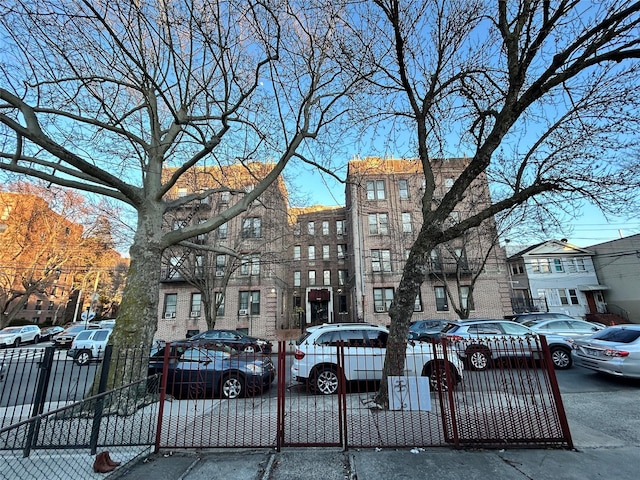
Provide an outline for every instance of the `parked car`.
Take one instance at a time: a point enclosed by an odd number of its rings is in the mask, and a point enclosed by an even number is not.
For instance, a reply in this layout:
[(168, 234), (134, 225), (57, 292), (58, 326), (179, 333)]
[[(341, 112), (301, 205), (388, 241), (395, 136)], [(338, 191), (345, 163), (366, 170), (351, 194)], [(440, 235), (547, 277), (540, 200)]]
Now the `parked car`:
[(112, 329), (115, 327), (116, 321), (115, 319), (105, 319), (98, 322), (99, 326), (104, 329), (105, 328)]
[(23, 326), (16, 326), (6, 327), (0, 330), (0, 346), (11, 346), (18, 347), (23, 343), (32, 342), (37, 345), (41, 337), (41, 332), (39, 327), (35, 325), (25, 325)]
[(444, 319), (430, 319), (426, 320), (421, 320), (415, 321), (410, 324), (408, 337), (410, 340), (427, 341), (437, 340), (439, 338), (441, 330), (452, 321)]
[(73, 340), (71, 348), (67, 352), (67, 356), (73, 358), (76, 364), (81, 365), (87, 365), (93, 360), (99, 360), (103, 358), (105, 349), (107, 345), (109, 337), (112, 332), (112, 329), (91, 329), (89, 330), (84, 330), (78, 333)]
[[(388, 330), (381, 326), (359, 323), (346, 324), (335, 323), (307, 328), (306, 332), (296, 342), (297, 346), (291, 371), (293, 381), (304, 383), (313, 391), (320, 394), (333, 394), (337, 392), (339, 384), (337, 346), (341, 341), (344, 346), (344, 373), (346, 381), (373, 381), (381, 379), (386, 352)], [(405, 368), (405, 375), (428, 376), (432, 389), (443, 389), (452, 388), (463, 379), (463, 364), (455, 355), (449, 359), (449, 370), (453, 378), (447, 378), (444, 363), (437, 363), (433, 355), (433, 346), (420, 343), (409, 342), (407, 346)]]
[(5, 365), (0, 360), (0, 382), (4, 381), (5, 377)]
[(574, 343), (573, 357), (576, 365), (607, 374), (615, 376), (633, 378), (640, 378), (640, 324), (623, 324), (608, 327), (589, 337), (576, 339)]
[(532, 321), (555, 320), (573, 320), (576, 318), (569, 315), (563, 313), (549, 312), (531, 312), (525, 313), (517, 314), (509, 319), (516, 322), (521, 323)]
[[(184, 341), (170, 343), (169, 360), (166, 392), (176, 398), (202, 398), (221, 397), (227, 399), (233, 399), (249, 395), (258, 394), (268, 389), (276, 376), (276, 369), (270, 357), (254, 352), (237, 352), (232, 348), (219, 342), (197, 343)], [(149, 376), (163, 372), (166, 344), (161, 344), (152, 349), (149, 364)]]
[[(540, 358), (542, 353), (537, 347), (536, 338), (537, 332), (521, 324), (512, 321), (502, 320), (468, 320), (451, 323), (444, 328), (441, 335), (458, 346), (458, 355), (468, 363), (470, 368), (474, 370), (486, 370), (493, 361), (505, 358)], [(555, 369), (569, 369), (572, 365), (572, 359), (571, 355), (572, 343), (568, 340), (556, 335), (545, 335)]]
[(52, 326), (41, 329), (41, 335), (40, 340), (43, 341), (49, 341), (53, 340), (53, 337), (58, 334), (64, 331), (64, 328), (60, 326)]
[(85, 330), (98, 329), (100, 328), (99, 325), (90, 323), (81, 323), (79, 324), (75, 324), (68, 327), (62, 332), (58, 334), (54, 337), (54, 346), (57, 348), (62, 348), (67, 349), (71, 348), (72, 343), (76, 336), (76, 335)]
[(235, 330), (216, 329), (207, 331), (194, 335), (187, 340), (190, 342), (219, 342), (229, 346), (237, 351), (254, 352), (258, 352), (267, 354), (271, 353), (273, 347), (272, 342), (264, 339), (253, 337)]
[(590, 322), (576, 319), (559, 320), (555, 319), (553, 320), (530, 320), (521, 324), (530, 328), (534, 331), (541, 334), (548, 334), (559, 335), (566, 338), (577, 338), (590, 336), (606, 327)]

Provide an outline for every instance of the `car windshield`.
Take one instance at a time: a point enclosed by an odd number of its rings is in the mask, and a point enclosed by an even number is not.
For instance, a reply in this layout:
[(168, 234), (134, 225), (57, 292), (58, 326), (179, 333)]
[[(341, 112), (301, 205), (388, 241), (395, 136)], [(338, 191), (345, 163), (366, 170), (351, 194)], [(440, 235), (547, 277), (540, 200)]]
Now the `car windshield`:
[(65, 332), (66, 333), (74, 333), (81, 332), (85, 330), (85, 327), (82, 325), (76, 325), (78, 326), (73, 326), (66, 329)]
[(610, 329), (606, 329), (596, 334), (591, 338), (600, 340), (621, 343), (631, 343), (637, 340), (640, 336), (640, 330), (636, 330), (620, 328), (614, 328)]
[(0, 333), (13, 333), (20, 332), (21, 328), (22, 327), (6, 327), (0, 331)]

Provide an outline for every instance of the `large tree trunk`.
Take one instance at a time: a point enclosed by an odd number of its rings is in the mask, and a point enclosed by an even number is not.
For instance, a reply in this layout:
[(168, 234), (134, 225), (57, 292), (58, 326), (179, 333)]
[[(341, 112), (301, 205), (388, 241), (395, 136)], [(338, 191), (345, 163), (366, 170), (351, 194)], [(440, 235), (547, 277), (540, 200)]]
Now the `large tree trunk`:
[(158, 205), (139, 210), (138, 227), (133, 244), (130, 249), (130, 265), (127, 277), (127, 287), (120, 306), (116, 323), (110, 342), (117, 346), (118, 362), (114, 362), (118, 367), (110, 371), (109, 386), (122, 385), (146, 377), (148, 362), (148, 350), (152, 345), (157, 326), (159, 295), (159, 282), (161, 265), (162, 249), (158, 240), (161, 235), (162, 212)]

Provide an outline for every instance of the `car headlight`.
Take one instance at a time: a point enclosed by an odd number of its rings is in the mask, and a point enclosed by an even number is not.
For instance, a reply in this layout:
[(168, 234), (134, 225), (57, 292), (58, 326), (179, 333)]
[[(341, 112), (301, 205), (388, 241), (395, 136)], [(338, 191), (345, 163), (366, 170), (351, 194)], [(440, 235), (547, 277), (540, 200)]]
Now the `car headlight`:
[(254, 364), (247, 364), (246, 366), (247, 370), (253, 374), (254, 375), (261, 375), (264, 373), (264, 369), (262, 365)]

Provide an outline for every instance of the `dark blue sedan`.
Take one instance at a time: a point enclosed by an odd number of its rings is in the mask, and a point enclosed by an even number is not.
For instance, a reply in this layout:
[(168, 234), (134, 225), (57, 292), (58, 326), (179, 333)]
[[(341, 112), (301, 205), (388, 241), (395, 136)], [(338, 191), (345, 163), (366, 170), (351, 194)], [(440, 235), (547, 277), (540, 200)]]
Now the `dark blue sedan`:
[(270, 357), (255, 353), (238, 352), (220, 343), (204, 344), (195, 344), (188, 342), (174, 342), (152, 350), (149, 366), (149, 375), (162, 374), (166, 348), (169, 347), (169, 361), (166, 386), (166, 393), (179, 399), (184, 398), (198, 399), (203, 398), (217, 398), (234, 399), (249, 395), (259, 394), (268, 389), (276, 376), (276, 369)]

